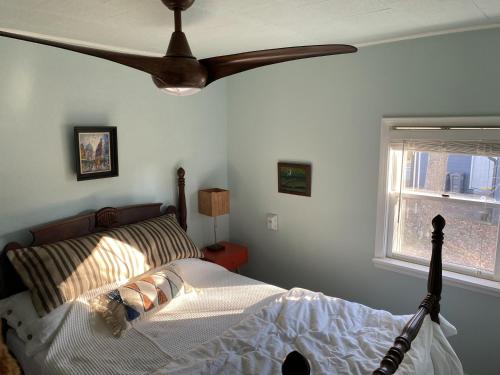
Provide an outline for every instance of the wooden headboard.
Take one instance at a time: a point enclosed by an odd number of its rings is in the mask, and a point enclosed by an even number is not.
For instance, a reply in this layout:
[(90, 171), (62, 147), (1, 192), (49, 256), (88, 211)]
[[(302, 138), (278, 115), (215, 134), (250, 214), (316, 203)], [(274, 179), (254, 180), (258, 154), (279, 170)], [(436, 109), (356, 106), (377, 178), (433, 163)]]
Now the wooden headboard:
[(185, 172), (183, 168), (178, 168), (177, 173), (178, 198), (177, 207), (169, 206), (163, 211), (161, 203), (153, 203), (134, 205), (116, 208), (112, 207), (106, 207), (99, 210), (64, 219), (30, 229), (33, 239), (32, 244), (24, 245), (14, 242), (8, 243), (0, 255), (0, 298), (4, 298), (27, 289), (12, 266), (6, 255), (7, 250), (23, 248), (27, 246), (38, 246), (87, 235), (152, 218), (165, 214), (175, 214), (182, 229), (187, 230), (187, 215), (185, 193)]

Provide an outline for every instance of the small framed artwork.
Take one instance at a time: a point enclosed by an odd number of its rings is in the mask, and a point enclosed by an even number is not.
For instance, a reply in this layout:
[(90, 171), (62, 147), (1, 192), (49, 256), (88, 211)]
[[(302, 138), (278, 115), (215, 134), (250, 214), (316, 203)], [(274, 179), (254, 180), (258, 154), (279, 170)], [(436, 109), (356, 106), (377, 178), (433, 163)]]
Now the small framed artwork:
[(290, 163), (278, 162), (278, 192), (305, 196), (311, 197), (311, 164), (306, 164)]
[(76, 169), (78, 181), (118, 176), (118, 160), (117, 131), (117, 127), (74, 127), (74, 140), (76, 160)]

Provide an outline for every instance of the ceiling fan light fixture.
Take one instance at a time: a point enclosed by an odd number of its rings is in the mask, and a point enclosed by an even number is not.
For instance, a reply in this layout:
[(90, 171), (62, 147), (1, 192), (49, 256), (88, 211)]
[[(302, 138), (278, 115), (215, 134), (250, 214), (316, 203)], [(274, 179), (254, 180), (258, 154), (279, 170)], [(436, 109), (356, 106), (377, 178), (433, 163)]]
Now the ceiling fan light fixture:
[(160, 89), (162, 90), (162, 91), (168, 94), (175, 96), (188, 96), (193, 95), (201, 91), (201, 88), (187, 87), (165, 87)]
[[(196, 80), (193, 81), (188, 79), (179, 80), (175, 80), (171, 81), (154, 76), (152, 76), (153, 81), (158, 88), (162, 91), (170, 95), (179, 96), (188, 96), (193, 95), (201, 91), (201, 90), (205, 85), (206, 77), (201, 82)], [(193, 74), (194, 78), (197, 75)]]

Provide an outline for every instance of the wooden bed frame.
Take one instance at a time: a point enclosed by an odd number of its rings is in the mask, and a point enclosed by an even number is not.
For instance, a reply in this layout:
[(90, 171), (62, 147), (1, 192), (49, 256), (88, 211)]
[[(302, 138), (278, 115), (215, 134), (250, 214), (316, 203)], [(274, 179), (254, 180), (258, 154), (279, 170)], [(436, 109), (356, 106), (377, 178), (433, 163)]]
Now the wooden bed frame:
[(440, 303), (442, 287), (442, 248), (444, 236), (443, 231), (446, 221), (441, 215), (437, 215), (432, 221), (433, 230), (432, 235), (432, 252), (429, 270), (427, 288), (427, 294), (420, 304), (417, 311), (408, 322), (403, 329), (402, 333), (395, 339), (394, 344), (388, 351), (382, 360), (379, 368), (374, 371), (372, 375), (387, 375), (394, 374), (402, 361), (406, 352), (411, 349), (411, 343), (416, 337), (420, 329), (427, 314), (429, 314), (431, 318), (435, 323), (439, 324)]
[[(169, 206), (163, 211), (161, 202), (128, 206), (118, 208), (106, 207), (94, 212), (83, 214), (38, 227), (30, 230), (33, 240), (30, 246), (37, 246), (83, 236), (159, 216), (163, 214), (175, 213), (180, 226), (187, 231), (187, 215), (185, 193), (185, 171), (180, 167), (177, 171), (178, 201), (178, 206)], [(434, 230), (432, 234), (432, 254), (428, 279), (427, 295), (420, 304), (418, 310), (408, 322), (400, 335), (395, 340), (393, 345), (382, 360), (379, 368), (374, 371), (373, 375), (387, 375), (394, 374), (419, 331), (427, 313), (435, 323), (439, 323), (440, 302), (442, 286), (442, 260), (441, 255), (445, 222), (444, 218), (439, 215), (433, 219), (432, 223)], [(0, 256), (0, 299), (18, 293), (27, 289), (6, 256), (7, 250), (19, 249), (27, 246), (14, 242), (7, 244)], [(4, 321), (2, 336), (5, 337), (5, 331), (7, 326)], [(292, 356), (296, 361), (297, 357)]]

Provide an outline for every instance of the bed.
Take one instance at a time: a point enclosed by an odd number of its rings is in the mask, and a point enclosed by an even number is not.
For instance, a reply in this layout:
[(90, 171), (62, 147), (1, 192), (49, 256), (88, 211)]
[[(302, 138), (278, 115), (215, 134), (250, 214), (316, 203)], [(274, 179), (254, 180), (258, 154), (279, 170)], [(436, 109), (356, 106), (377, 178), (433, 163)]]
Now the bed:
[[(463, 373), (461, 363), (445, 337), (456, 334), (456, 329), (438, 313), (441, 290), (441, 254), (444, 220), (439, 216), (433, 220), (432, 255), (427, 294), (414, 315), (395, 316), (390, 313), (299, 288), (287, 290), (236, 274), (202, 259), (184, 257), (167, 262), (183, 279), (182, 289), (166, 306), (134, 324), (123, 337), (115, 338), (93, 308), (90, 302), (130, 281), (121, 279), (91, 288), (58, 306), (42, 317), (34, 316), (18, 319), (6, 314), (17, 306), (31, 306), (31, 295), (6, 254), (25, 247), (16, 243), (9, 243), (0, 257), (0, 316), (3, 310), (4, 336), (9, 347), (27, 374), (230, 374), (276, 374), (280, 373), (349, 374), (415, 374), (458, 375)], [(33, 229), (33, 247), (59, 243), (160, 218), (174, 214), (180, 228), (186, 231), (185, 171), (178, 169), (178, 204), (162, 210), (162, 204), (148, 204), (115, 208), (107, 207), (95, 212), (77, 216)]]

